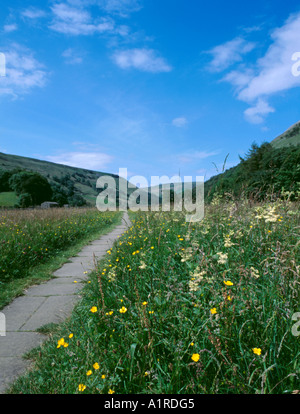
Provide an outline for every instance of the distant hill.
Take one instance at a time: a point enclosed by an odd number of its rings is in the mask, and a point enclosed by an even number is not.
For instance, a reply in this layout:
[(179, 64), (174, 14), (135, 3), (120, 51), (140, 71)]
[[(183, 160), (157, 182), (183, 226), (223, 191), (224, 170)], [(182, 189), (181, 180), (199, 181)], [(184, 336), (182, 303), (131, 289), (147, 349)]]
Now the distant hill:
[[(29, 171), (37, 172), (46, 178), (51, 185), (58, 185), (67, 189), (70, 183), (73, 186), (75, 194), (83, 197), (89, 205), (95, 205), (97, 196), (99, 192), (96, 188), (96, 183), (98, 178), (104, 175), (110, 176), (116, 179), (118, 179), (118, 175), (86, 169), (79, 168), (55, 163), (47, 161), (31, 158), (16, 155), (12, 155), (0, 152), (0, 169), (10, 171), (18, 168)], [(117, 181), (117, 191), (118, 189), (118, 180)]]
[(297, 122), (290, 127), (282, 134), (277, 137), (270, 142), (273, 147), (276, 148), (280, 148), (292, 145), (299, 145), (300, 143), (300, 121)]

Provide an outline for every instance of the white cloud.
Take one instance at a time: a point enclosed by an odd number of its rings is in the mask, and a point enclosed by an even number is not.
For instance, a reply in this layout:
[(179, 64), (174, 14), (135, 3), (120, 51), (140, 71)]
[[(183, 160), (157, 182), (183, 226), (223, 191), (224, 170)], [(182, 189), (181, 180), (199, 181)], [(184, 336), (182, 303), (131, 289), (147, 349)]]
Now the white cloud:
[(0, 87), (0, 95), (10, 95), (16, 98), (18, 96), (27, 93), (32, 89), (36, 87), (42, 87), (45, 85), (47, 78), (47, 73), (43, 65), (34, 58), (32, 51), (19, 45), (15, 44), (10, 48), (4, 52), (6, 61), (6, 77), (1, 78)]
[(77, 51), (71, 48), (67, 49), (62, 53), (62, 55), (65, 59), (65, 62), (68, 64), (80, 64), (83, 62), (83, 58), (79, 55)]
[(238, 96), (242, 101), (252, 101), (262, 96), (268, 96), (295, 87), (300, 86), (300, 79), (292, 75), (292, 57), (294, 53), (300, 51), (300, 43), (299, 39), (300, 29), (300, 13), (289, 18), (283, 26), (274, 30), (271, 35), (272, 43), (264, 56), (257, 61), (256, 75), (252, 77), (251, 81), (241, 90)]
[(141, 2), (138, 0), (98, 0), (98, 4), (106, 11), (109, 13), (117, 14), (121, 16), (122, 17), (126, 17), (133, 12), (139, 11), (141, 8)]
[(46, 160), (56, 163), (81, 168), (95, 170), (102, 170), (106, 169), (108, 165), (113, 161), (113, 157), (107, 154), (99, 152), (66, 152), (68, 153), (63, 153), (59, 155), (45, 157)]
[(267, 102), (261, 99), (259, 99), (257, 103), (252, 107), (251, 107), (244, 111), (245, 116), (247, 120), (251, 123), (258, 124), (263, 122), (264, 121), (264, 117), (270, 113), (276, 112), (275, 111), (275, 109), (270, 106)]
[(9, 33), (17, 30), (18, 28), (17, 24), (7, 24), (6, 26), (5, 24), (3, 28), (4, 32)]
[(127, 69), (134, 68), (142, 71), (155, 73), (162, 72), (168, 72), (172, 70), (171, 66), (161, 57), (157, 56), (156, 52), (151, 49), (141, 49), (135, 48), (137, 49), (122, 50), (124, 51), (118, 51), (113, 55), (113, 59), (116, 64), (123, 69)]
[(50, 28), (55, 31), (66, 34), (75, 35), (91, 35), (97, 33), (114, 32), (114, 23), (111, 19), (102, 17), (97, 19), (93, 19), (91, 15), (88, 11), (83, 8), (73, 7), (64, 3), (54, 4), (54, 5), (51, 9), (53, 13), (54, 17), (53, 21), (50, 25)]
[(281, 27), (274, 29), (271, 33), (270, 37), (271, 43), (265, 54), (254, 63), (241, 63), (243, 53), (240, 53), (239, 48), (244, 45), (241, 50), (246, 53), (251, 50), (251, 43), (244, 43), (238, 38), (212, 49), (214, 57), (210, 67), (218, 71), (224, 70), (234, 63), (238, 63), (238, 67), (226, 74), (221, 80), (228, 82), (235, 87), (235, 95), (238, 99), (251, 105), (244, 113), (247, 120), (252, 123), (262, 123), (268, 114), (275, 112), (275, 109), (269, 105), (268, 99), (274, 95), (287, 90), (300, 86), (300, 78), (293, 75), (292, 70), (293, 64), (292, 57), (295, 52), (300, 52), (300, 43), (299, 39), (300, 27), (300, 12), (290, 16)]
[(209, 66), (210, 70), (218, 72), (226, 69), (234, 63), (242, 61), (242, 56), (248, 53), (254, 49), (256, 43), (246, 41), (246, 40), (238, 36), (237, 38), (215, 47), (206, 53), (211, 54), (213, 58)]
[(172, 124), (173, 125), (177, 127), (182, 127), (186, 125), (187, 123), (187, 119), (184, 117), (180, 117), (173, 119)]
[(41, 18), (46, 16), (46, 12), (43, 10), (37, 8), (31, 7), (30, 8), (23, 10), (21, 13), (22, 16), (29, 19), (36, 19)]

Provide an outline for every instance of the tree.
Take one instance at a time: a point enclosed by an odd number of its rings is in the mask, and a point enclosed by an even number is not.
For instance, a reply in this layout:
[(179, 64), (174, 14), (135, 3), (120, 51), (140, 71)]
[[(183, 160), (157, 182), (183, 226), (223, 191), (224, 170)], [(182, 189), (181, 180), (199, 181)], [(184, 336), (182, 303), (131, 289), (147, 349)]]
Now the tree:
[(25, 194), (29, 194), (31, 197), (33, 205), (38, 205), (45, 201), (51, 200), (52, 194), (52, 190), (50, 185), (47, 179), (38, 173), (26, 171), (22, 171), (12, 175), (9, 181), (10, 186), (18, 195)]
[(32, 198), (30, 194), (28, 193), (25, 193), (21, 194), (18, 200), (16, 207), (25, 208), (30, 207), (32, 204)]

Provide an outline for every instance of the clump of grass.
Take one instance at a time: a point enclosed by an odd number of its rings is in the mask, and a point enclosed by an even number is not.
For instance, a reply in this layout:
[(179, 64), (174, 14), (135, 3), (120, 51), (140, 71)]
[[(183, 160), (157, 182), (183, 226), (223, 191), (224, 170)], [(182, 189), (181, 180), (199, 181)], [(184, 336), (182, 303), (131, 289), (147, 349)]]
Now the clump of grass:
[(11, 392), (34, 393), (166, 393), (241, 394), (264, 393), (277, 394), (290, 393), (299, 388), (299, 337), (292, 335), (292, 315), (299, 310), (299, 206), (288, 202), (264, 203), (250, 206), (247, 202), (221, 204), (216, 200), (206, 210), (205, 220), (198, 223), (185, 223), (185, 216), (177, 212), (136, 213), (131, 216), (133, 225), (106, 255), (85, 287), (80, 301), (67, 324), (46, 343), (35, 360), (35, 370), (17, 381)]

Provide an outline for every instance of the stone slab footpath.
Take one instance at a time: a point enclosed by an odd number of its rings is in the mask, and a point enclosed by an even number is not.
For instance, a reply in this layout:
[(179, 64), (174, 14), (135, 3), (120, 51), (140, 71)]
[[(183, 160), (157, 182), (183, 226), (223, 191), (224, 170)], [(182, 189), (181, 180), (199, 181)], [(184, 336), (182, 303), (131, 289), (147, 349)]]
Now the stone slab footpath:
[(92, 242), (81, 250), (77, 256), (69, 258), (69, 262), (53, 273), (54, 278), (47, 282), (31, 287), (25, 291), (23, 296), (17, 298), (0, 312), (5, 315), (6, 327), (6, 336), (0, 336), (0, 394), (4, 394), (9, 385), (19, 376), (24, 373), (31, 363), (22, 357), (27, 352), (40, 345), (48, 338), (44, 335), (35, 331), (39, 328), (50, 323), (60, 323), (70, 315), (76, 303), (80, 298), (79, 293), (82, 286), (80, 282), (84, 281), (88, 278), (88, 274), (94, 269), (94, 257), (99, 261), (131, 224), (127, 212), (125, 212), (122, 219), (122, 224), (118, 226), (111, 232)]

